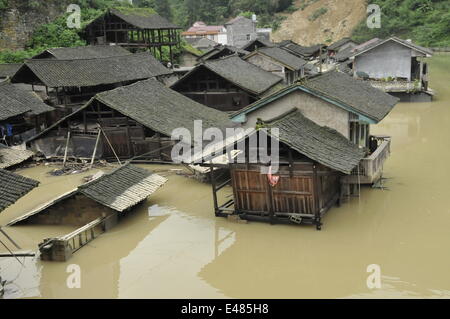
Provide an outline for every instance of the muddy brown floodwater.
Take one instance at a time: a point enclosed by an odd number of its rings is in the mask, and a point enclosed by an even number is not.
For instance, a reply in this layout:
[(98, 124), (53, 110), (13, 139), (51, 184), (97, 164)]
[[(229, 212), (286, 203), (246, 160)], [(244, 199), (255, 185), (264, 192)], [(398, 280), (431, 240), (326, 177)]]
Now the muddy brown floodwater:
[[(450, 168), (450, 55), (439, 55), (431, 59), (431, 86), (438, 94), (433, 103), (400, 103), (388, 117), (371, 132), (378, 134), (387, 134), (393, 137), (392, 154), (385, 167), (386, 190), (363, 188), (361, 199), (355, 198), (339, 208), (333, 208), (325, 218), (322, 232), (307, 226), (271, 225), (263, 223), (235, 224), (213, 216), (211, 186), (171, 173), (168, 183), (144, 204), (133, 211), (116, 227), (77, 252), (68, 263), (44, 262), (30, 258), (24, 259), (26, 267), (22, 269), (15, 259), (0, 259), (0, 274), (12, 283), (6, 286), (6, 298), (28, 297), (65, 298), (343, 298), (450, 297)], [(19, 171), (23, 175), (39, 179), (43, 184), (0, 215), (0, 224), (5, 224), (37, 205), (80, 184), (83, 174), (66, 177), (46, 177), (49, 167), (37, 167)], [(8, 232), (26, 249), (36, 250), (41, 239), (70, 232), (72, 227), (31, 226), (7, 227)], [(366, 285), (367, 265), (376, 264), (381, 267), (382, 288), (370, 290)], [(81, 289), (69, 289), (66, 283), (68, 275), (66, 268), (70, 263), (81, 266)], [(168, 167), (147, 165), (148, 169), (172, 169)]]

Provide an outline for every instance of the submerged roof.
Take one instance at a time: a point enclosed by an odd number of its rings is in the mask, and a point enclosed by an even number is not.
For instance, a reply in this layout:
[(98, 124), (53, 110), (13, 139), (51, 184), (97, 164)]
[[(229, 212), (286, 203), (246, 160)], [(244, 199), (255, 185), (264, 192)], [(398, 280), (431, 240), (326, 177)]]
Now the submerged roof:
[(287, 145), (298, 152), (319, 163), (335, 170), (348, 174), (356, 167), (365, 155), (364, 150), (359, 148), (338, 132), (330, 128), (320, 126), (303, 116), (299, 110), (295, 109), (290, 112), (266, 124), (271, 128), (279, 128), (279, 141)]
[(54, 205), (77, 194), (82, 194), (102, 205), (117, 211), (122, 212), (145, 200), (149, 196), (155, 192), (168, 181), (167, 179), (142, 168), (130, 164), (126, 164), (106, 174), (101, 173), (94, 175), (94, 180), (69, 191), (35, 209), (30, 212), (11, 221), (8, 226), (14, 225), (42, 212)]
[(10, 63), (8, 64), (0, 64), (0, 78), (12, 77), (19, 69), (22, 65), (21, 63)]
[(34, 154), (32, 151), (28, 150), (23, 150), (11, 148), (6, 146), (2, 144), (0, 144), (0, 169), (5, 169), (21, 163), (32, 157)]
[(62, 48), (54, 48), (48, 49), (37, 55), (32, 58), (35, 59), (45, 58), (49, 56), (61, 60), (89, 59), (96, 58), (103, 58), (121, 56), (133, 54), (121, 46), (101, 45), (91, 45), (89, 46), (68, 47)]
[(236, 118), (241, 115), (250, 113), (294, 91), (299, 90), (306, 92), (346, 110), (366, 117), (376, 123), (382, 120), (391, 110), (398, 103), (399, 99), (373, 87), (366, 82), (354, 78), (341, 72), (335, 71), (331, 71), (314, 77), (305, 79), (260, 100), (232, 114), (231, 118)]
[(104, 14), (93, 21), (88, 26), (98, 21), (103, 21), (103, 17), (111, 14), (118, 17), (124, 21), (137, 28), (142, 29), (181, 29), (180, 27), (172, 23), (163, 17), (157, 14), (153, 9), (149, 8), (142, 8), (120, 7), (116, 7), (113, 9), (108, 9)]
[(287, 51), (277, 47), (264, 47), (266, 48), (261, 48), (249, 54), (245, 59), (258, 54), (261, 54), (273, 59), (281, 63), (290, 69), (294, 71), (299, 70), (308, 63), (304, 60), (297, 56), (292, 54)]
[(30, 142), (40, 137), (59, 125), (64, 121), (91, 105), (94, 101), (98, 101), (154, 131), (170, 136), (175, 129), (180, 128), (185, 128), (193, 132), (195, 120), (202, 120), (202, 124), (203, 128), (215, 127), (220, 128), (232, 127), (236, 125), (229, 120), (228, 114), (203, 105), (167, 87), (158, 81), (153, 79), (145, 80), (133, 84), (97, 94), (93, 99), (78, 110), (55, 123), (47, 129), (26, 142)]
[(191, 71), (172, 86), (173, 88), (183, 81), (188, 80), (189, 76), (201, 68), (205, 68), (215, 73), (230, 82), (246, 91), (256, 95), (261, 95), (283, 80), (282, 78), (264, 70), (236, 56), (230, 56), (219, 59), (207, 61), (198, 65)]
[(172, 71), (165, 67), (148, 52), (115, 57), (88, 59), (63, 60), (47, 59), (42, 59), (28, 60), (20, 69), (11, 80), (14, 82), (21, 82), (26, 83), (29, 78), (28, 72), (32, 72), (42, 83), (49, 87), (84, 87), (101, 85), (140, 80), (171, 73)]
[(0, 168), (0, 212), (2, 211), (14, 203), (33, 189), (38, 186), (39, 182), (32, 179), (28, 178), (22, 176)]
[(78, 192), (105, 206), (120, 212), (132, 207), (141, 202), (167, 182), (167, 179), (142, 168), (127, 164), (116, 169), (110, 173), (104, 175), (93, 181), (83, 185), (78, 188)]
[[(0, 83), (0, 119), (1, 119), (2, 109), (10, 112), (13, 111), (21, 112), (26, 109), (32, 115), (37, 115), (52, 111), (54, 110), (54, 108), (46, 104), (33, 92), (28, 91), (21, 88), (8, 82)], [(19, 115), (23, 113), (19, 113)]]

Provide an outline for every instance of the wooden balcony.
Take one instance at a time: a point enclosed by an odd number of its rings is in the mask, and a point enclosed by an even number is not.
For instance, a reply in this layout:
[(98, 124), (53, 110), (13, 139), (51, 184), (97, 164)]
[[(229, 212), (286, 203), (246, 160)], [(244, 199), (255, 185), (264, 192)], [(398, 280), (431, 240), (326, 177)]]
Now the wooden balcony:
[(371, 154), (365, 158), (361, 160), (359, 166), (353, 170), (352, 174), (343, 178), (343, 183), (356, 184), (373, 184), (382, 177), (383, 167), (386, 160), (390, 155), (391, 138), (389, 137), (373, 136), (378, 142), (378, 146), (376, 150)]
[(385, 92), (417, 92), (422, 90), (422, 86), (420, 82), (421, 81), (387, 81), (389, 82), (381, 81), (377, 81), (369, 80), (369, 81), (372, 86)]

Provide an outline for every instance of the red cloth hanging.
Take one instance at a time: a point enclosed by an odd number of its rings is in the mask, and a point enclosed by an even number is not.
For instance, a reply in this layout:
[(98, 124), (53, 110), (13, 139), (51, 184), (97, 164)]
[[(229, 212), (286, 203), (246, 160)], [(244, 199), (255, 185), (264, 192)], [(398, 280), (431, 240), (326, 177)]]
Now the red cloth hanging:
[(272, 168), (270, 165), (269, 170), (269, 171), (267, 175), (268, 180), (269, 184), (273, 187), (275, 187), (279, 181), (280, 177), (281, 176), (278, 176), (272, 175)]

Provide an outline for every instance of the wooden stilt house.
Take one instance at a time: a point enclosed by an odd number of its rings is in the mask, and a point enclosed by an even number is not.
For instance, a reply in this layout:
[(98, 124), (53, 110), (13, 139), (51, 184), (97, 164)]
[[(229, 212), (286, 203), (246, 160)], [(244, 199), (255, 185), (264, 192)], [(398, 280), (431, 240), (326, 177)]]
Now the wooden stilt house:
[[(295, 109), (279, 117), (260, 124), (260, 129), (225, 147), (227, 154), (239, 146), (245, 145), (244, 155), (245, 160), (242, 162), (231, 160), (225, 166), (230, 168), (231, 180), (220, 185), (216, 184), (213, 169), (211, 175), (215, 212), (216, 216), (223, 217), (238, 215), (243, 219), (265, 221), (272, 223), (284, 222), (296, 224), (312, 224), (321, 229), (323, 215), (334, 205), (340, 202), (342, 192), (341, 185), (341, 178), (350, 174), (364, 156), (364, 151), (349, 141), (338, 132), (327, 127), (321, 127), (305, 117), (299, 110)], [(217, 192), (229, 183), (232, 187), (234, 198), (223, 204), (219, 203)], [(210, 160), (222, 153), (216, 152), (203, 157), (204, 164), (213, 167), (222, 165)], [(272, 157), (270, 162), (264, 161), (260, 155), (261, 150)], [(270, 170), (264, 173), (262, 167), (279, 167), (277, 172)], [(273, 139), (279, 141), (279, 150), (274, 149)], [(257, 134), (257, 144), (250, 141), (253, 134)], [(274, 129), (279, 130), (276, 135)]]
[(193, 132), (194, 120), (202, 120), (204, 128), (233, 126), (226, 113), (220, 112), (197, 103), (165, 86), (154, 78), (98, 94), (78, 110), (62, 119), (40, 134), (27, 141), (33, 150), (42, 152), (48, 157), (63, 157), (66, 147), (68, 156), (78, 158), (91, 158), (97, 144), (96, 158), (115, 159), (126, 159), (145, 154), (141, 159), (167, 162), (171, 162), (171, 147), (177, 142), (171, 139), (172, 130), (179, 128), (185, 128)]
[(106, 44), (115, 44), (130, 49), (148, 49), (152, 51), (153, 55), (163, 61), (163, 48), (168, 48), (169, 52), (169, 61), (173, 64), (173, 49), (180, 46), (181, 38), (180, 34), (181, 28), (175, 25), (159, 15), (153, 10), (149, 8), (132, 8), (118, 7), (113, 9), (109, 9), (102, 15), (87, 25), (84, 29), (84, 36), (88, 43), (93, 45)]
[(236, 56), (229, 56), (218, 59), (207, 61), (198, 65), (192, 70), (170, 87), (195, 101), (216, 109), (223, 111), (231, 111), (241, 109), (259, 99), (266, 94), (280, 88), (282, 78), (264, 70)]
[(12, 77), (12, 83), (24, 83), (33, 85), (44, 86), (50, 102), (54, 106), (64, 107), (69, 110), (64, 115), (69, 113), (86, 102), (96, 94), (101, 92), (149, 78), (165, 76), (173, 72), (166, 68), (159, 62), (148, 52), (103, 58), (75, 59), (68, 60), (50, 59), (35, 59), (26, 61), (16, 74)]

